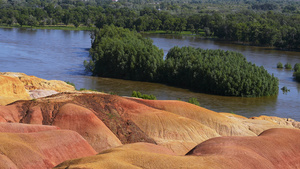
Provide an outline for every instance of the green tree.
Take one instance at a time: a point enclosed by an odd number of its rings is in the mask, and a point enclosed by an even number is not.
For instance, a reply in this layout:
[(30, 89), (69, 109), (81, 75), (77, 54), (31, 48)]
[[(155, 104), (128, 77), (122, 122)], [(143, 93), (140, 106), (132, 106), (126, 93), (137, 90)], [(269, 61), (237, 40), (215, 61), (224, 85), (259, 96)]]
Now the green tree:
[(219, 50), (205, 50), (198, 48), (197, 49), (190, 47), (175, 47), (170, 49), (166, 57), (165, 63), (161, 72), (162, 75), (161, 80), (165, 83), (191, 89), (202, 92), (213, 94), (233, 96), (254, 97), (276, 95), (278, 92), (278, 79), (268, 73), (263, 67), (259, 67), (251, 63), (246, 61), (245, 57), (239, 53)]
[(27, 25), (28, 24), (30, 27), (31, 25), (31, 29), (34, 25), (35, 26), (38, 24), (36, 18), (37, 17), (35, 17), (31, 15), (30, 15), (28, 19)]
[(21, 25), (22, 28), (22, 26), (27, 24), (28, 18), (28, 16), (24, 14), (22, 14), (17, 18), (17, 22)]
[(136, 80), (151, 81), (155, 81), (158, 76), (159, 69), (163, 63), (163, 51), (154, 46), (152, 39), (144, 38), (139, 34), (137, 32), (126, 29), (113, 26), (114, 25), (109, 26), (105, 25), (102, 29), (94, 31), (92, 35), (92, 46), (90, 50), (91, 57), (91, 61), (85, 63), (87, 70), (91, 70), (94, 75), (127, 79)]

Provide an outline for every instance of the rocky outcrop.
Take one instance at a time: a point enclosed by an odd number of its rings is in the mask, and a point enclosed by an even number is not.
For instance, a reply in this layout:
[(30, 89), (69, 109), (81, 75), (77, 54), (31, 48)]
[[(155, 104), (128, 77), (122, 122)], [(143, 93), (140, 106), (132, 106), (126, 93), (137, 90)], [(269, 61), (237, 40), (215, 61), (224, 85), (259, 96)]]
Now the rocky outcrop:
[(73, 131), (61, 130), (49, 130), (45, 131), (26, 133), (0, 133), (0, 164), (1, 168), (18, 168), (22, 169), (35, 168), (51, 168), (60, 163), (66, 160), (83, 157), (94, 155), (96, 154), (95, 150), (77, 133)]
[(70, 103), (68, 103), (59, 108), (58, 112), (53, 120), (52, 125), (60, 127), (61, 129), (65, 129), (72, 130), (77, 132), (83, 136), (98, 153), (104, 150), (122, 145), (120, 141), (95, 114), (90, 110), (80, 106)]
[[(264, 116), (249, 118), (229, 113), (218, 113), (186, 102), (171, 100), (146, 100), (128, 97), (122, 97), (103, 93), (83, 91), (85, 92), (71, 91), (75, 88), (63, 82), (49, 81), (18, 73), (0, 73), (1, 98), (13, 98), (14, 102), (5, 106), (0, 106), (0, 143), (0, 168), (49, 168), (65, 160), (93, 155), (97, 152), (101, 154), (96, 156), (65, 162), (57, 167), (84, 168), (130, 168), (134, 167), (149, 168), (262, 168), (270, 166), (275, 169), (286, 165), (290, 167), (297, 166), (299, 159), (291, 156), (298, 156), (299, 146), (296, 142), (290, 141), (299, 139), (299, 130), (294, 129), (300, 127), (300, 123), (292, 119)], [(254, 164), (255, 159), (263, 164)], [(15, 101), (20, 98), (24, 100)], [(188, 152), (188, 156), (183, 156)]]
[[(197, 146), (188, 153), (186, 154), (189, 155), (202, 157), (211, 156), (216, 156), (216, 157), (225, 160), (218, 161), (218, 165), (229, 166), (226, 168), (271, 168), (275, 169), (288, 168), (298, 168), (300, 165), (300, 143), (296, 141), (300, 139), (300, 129), (270, 129), (262, 133), (257, 137), (224, 137), (214, 138), (206, 141)], [(235, 158), (234, 162), (230, 161)]]
[(5, 105), (8, 103), (10, 103), (17, 100), (26, 100), (31, 98), (25, 89), (24, 84), (16, 78), (5, 76), (0, 75), (0, 97), (0, 105)]
[(268, 121), (282, 126), (288, 126), (298, 128), (300, 129), (300, 122), (293, 120), (295, 119), (287, 118), (283, 118), (271, 116), (262, 116), (264, 115), (257, 117), (252, 117), (249, 119), (262, 120)]
[(16, 123), (1, 123), (0, 121), (0, 133), (29, 133), (43, 131), (53, 130), (57, 130), (60, 128), (55, 126), (41, 125), (28, 124)]
[(26, 90), (36, 90), (40, 89), (49, 90), (53, 90), (59, 92), (69, 91), (73, 91), (75, 90), (74, 86), (69, 85), (62, 81), (56, 80), (47, 80), (39, 78), (34, 76), (30, 76), (23, 73), (9, 72), (0, 72), (0, 75), (7, 76), (19, 79), (23, 84), (24, 85)]
[(48, 90), (36, 89), (38, 90), (33, 90), (29, 91), (29, 94), (32, 99), (35, 99), (48, 96), (59, 93), (53, 90)]
[(126, 145), (121, 147), (110, 149), (95, 156), (72, 160), (64, 162), (54, 168), (96, 168), (147, 168), (151, 169), (178, 168), (191, 168), (204, 169), (208, 168), (241, 169), (239, 168), (248, 169), (266, 168), (279, 169), (299, 168), (300, 164), (300, 143), (296, 141), (300, 139), (300, 129), (270, 129), (257, 136), (242, 136), (220, 137), (210, 139), (200, 144), (193, 149), (185, 156), (179, 156), (153, 151), (153, 149), (160, 149), (153, 146), (152, 150), (140, 148), (136, 149), (134, 145), (130, 146)]
[(195, 120), (213, 129), (222, 136), (254, 136), (259, 134), (265, 130), (272, 128), (282, 127), (283, 128), (287, 128), (294, 127), (287, 125), (280, 125), (264, 120), (258, 120), (248, 119), (242, 116), (235, 115), (227, 113), (219, 113), (206, 109), (205, 108), (188, 103), (174, 100), (170, 101), (165, 100), (159, 101), (161, 100), (145, 100), (141, 99), (131, 98), (131, 100), (147, 105), (154, 108), (170, 112), (187, 118)]
[(0, 107), (0, 120), (7, 122), (35, 124), (53, 125), (63, 129), (68, 129), (76, 131), (84, 137), (92, 146), (98, 152), (124, 144), (139, 142), (145, 142), (157, 144), (166, 147), (179, 155), (183, 155), (196, 145), (211, 138), (221, 136), (255, 136), (259, 134), (263, 131), (272, 128), (294, 128), (294, 126), (277, 124), (266, 120), (250, 119), (218, 113), (209, 110), (195, 105), (180, 101), (168, 101), (146, 100), (122, 97), (114, 95), (99, 93), (84, 93), (73, 92), (69, 93), (61, 93), (45, 98), (28, 101), (19, 101), (9, 105)]
[(135, 102), (130, 99), (118, 96), (98, 93), (63, 93), (33, 101), (19, 101), (8, 106), (0, 107), (0, 117), (10, 122), (36, 124), (53, 125), (57, 126), (63, 129), (70, 129), (76, 131), (82, 135), (98, 152), (124, 144), (138, 142), (146, 142), (158, 144), (166, 147), (178, 154), (184, 154), (190, 149), (201, 142), (210, 138), (220, 136), (214, 130), (194, 120), (177, 115), (173, 113), (153, 108), (146, 105)]
[(35, 77), (36, 76), (29, 76), (25, 74), (21, 73), (7, 72), (0, 72), (0, 89), (1, 87), (0, 94), (0, 105), (5, 105), (13, 102), (17, 100), (26, 100), (38, 98), (48, 96), (54, 94), (58, 92), (69, 91), (74, 91), (75, 89), (74, 87), (62, 81), (54, 80), (47, 80)]

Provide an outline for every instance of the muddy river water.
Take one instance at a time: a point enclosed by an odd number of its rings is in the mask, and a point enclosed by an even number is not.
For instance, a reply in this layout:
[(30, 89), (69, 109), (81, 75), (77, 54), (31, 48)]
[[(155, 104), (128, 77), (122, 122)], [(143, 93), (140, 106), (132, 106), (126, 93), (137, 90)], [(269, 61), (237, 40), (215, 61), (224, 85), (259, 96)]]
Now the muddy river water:
[(292, 71), (288, 70), (281, 70), (276, 68), (276, 64), (280, 61), (284, 64), (288, 62), (293, 65), (300, 62), (300, 52), (284, 51), (274, 50), (267, 48), (230, 44), (226, 42), (187, 36), (157, 35), (143, 35), (152, 39), (155, 45), (164, 50), (165, 54), (168, 50), (174, 46), (189, 46), (198, 47), (206, 49), (216, 49), (231, 50), (240, 52), (246, 57), (248, 61), (252, 62), (259, 66), (263, 66), (272, 74), (279, 78), (280, 83), (279, 88), (285, 86), (291, 91), (285, 94), (280, 90), (278, 96), (255, 98), (225, 97), (192, 92), (188, 90), (160, 84), (97, 77), (93, 77), (84, 71), (83, 61), (89, 59), (88, 49), (91, 47), (90, 33), (86, 31), (41, 30), (19, 29), (14, 28), (10, 29), (0, 29), (0, 72), (22, 72), (31, 75), (50, 80), (54, 79), (73, 82), (77, 89), (83, 88), (115, 93), (122, 96), (130, 96), (133, 90), (139, 91), (146, 94), (153, 94), (159, 99), (164, 99), (177, 100), (175, 99), (187, 100), (192, 97), (197, 98), (201, 106), (219, 112), (231, 112), (249, 117), (263, 115), (275, 116), (293, 118), (300, 121), (300, 83), (295, 82), (292, 77)]

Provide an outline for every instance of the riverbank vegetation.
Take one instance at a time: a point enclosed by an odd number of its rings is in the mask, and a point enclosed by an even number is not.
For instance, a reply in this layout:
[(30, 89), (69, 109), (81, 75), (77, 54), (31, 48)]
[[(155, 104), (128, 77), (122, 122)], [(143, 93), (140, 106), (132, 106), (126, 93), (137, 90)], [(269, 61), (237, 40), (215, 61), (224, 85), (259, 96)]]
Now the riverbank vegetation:
[(219, 50), (206, 50), (198, 48), (188, 47), (173, 47), (168, 53), (165, 60), (163, 60), (163, 51), (152, 44), (152, 40), (143, 37), (137, 32), (122, 28), (113, 26), (104, 26), (102, 29), (94, 31), (92, 35), (92, 46), (90, 50), (91, 60), (84, 63), (87, 70), (91, 71), (94, 75), (134, 80), (157, 82), (190, 89), (201, 92), (219, 95), (250, 97), (255, 97), (275, 95), (278, 93), (278, 79), (268, 73), (263, 67), (259, 67), (247, 61), (241, 53)]
[[(292, 65), (290, 63), (286, 63), (284, 66), (285, 69), (292, 70), (293, 68), (294, 72), (293, 75), (295, 80), (299, 82), (300, 82), (300, 63), (296, 63), (292, 69)], [(277, 69), (278, 68), (282, 69), (283, 67), (282, 63), (280, 61), (277, 65)]]
[(172, 1), (160, 0), (121, 0), (114, 2), (110, 0), (70, 1), (57, 1), (31, 0), (27, 1), (17, 0), (12, 1), (4, 0), (0, 0), (0, 25), (11, 27), (15, 26), (20, 27), (26, 26), (36, 28), (56, 28), (65, 29), (64, 24), (70, 29), (88, 30), (96, 28), (101, 28), (105, 25), (112, 25), (142, 32), (153, 32), (176, 33), (187, 32), (191, 34), (228, 40), (243, 44), (276, 47), (282, 49), (299, 49), (300, 43), (300, 4), (297, 0), (285, 1), (245, 0), (238, 1), (232, 0), (218, 0), (214, 1), (198, 0)]
[(156, 96), (152, 95), (142, 94), (138, 91), (133, 91), (131, 96), (133, 97), (145, 99), (150, 100), (157, 100)]

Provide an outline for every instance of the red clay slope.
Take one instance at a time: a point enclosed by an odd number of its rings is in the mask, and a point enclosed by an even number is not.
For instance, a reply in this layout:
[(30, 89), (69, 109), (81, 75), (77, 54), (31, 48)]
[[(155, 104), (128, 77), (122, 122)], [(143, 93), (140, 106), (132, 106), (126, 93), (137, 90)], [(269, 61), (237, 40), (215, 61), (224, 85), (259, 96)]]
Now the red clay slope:
[(19, 101), (9, 105), (0, 107), (0, 115), (4, 120), (12, 122), (41, 124), (48, 125), (54, 125), (64, 129), (70, 129), (78, 132), (99, 152), (106, 149), (121, 145), (118, 139), (124, 144), (138, 142), (147, 142), (162, 145), (172, 150), (177, 153), (182, 155), (201, 142), (213, 137), (219, 136), (214, 130), (194, 120), (177, 115), (173, 113), (150, 107), (127, 98), (112, 95), (95, 93), (61, 93), (50, 97), (29, 101)]
[[(225, 158), (229, 161), (234, 160), (234, 168), (270, 168), (274, 169), (276, 168), (280, 169), (285, 168), (300, 168), (300, 129), (271, 129), (264, 132), (257, 137), (225, 137), (213, 138), (206, 141), (197, 146), (188, 153), (187, 155), (199, 156), (203, 157), (212, 156), (216, 156), (220, 158)], [(226, 161), (222, 164), (226, 165)]]
[(49, 130), (47, 131), (36, 132), (30, 133), (0, 133), (0, 164), (1, 168), (18, 168), (22, 169), (37, 168), (51, 168), (60, 163), (66, 160), (83, 157), (94, 155), (97, 153), (78, 133), (68, 130)]
[(63, 129), (67, 129), (76, 131), (87, 140), (94, 149), (98, 152), (100, 152), (108, 148), (123, 145), (120, 141), (106, 126), (91, 110), (85, 108), (71, 103), (68, 103), (60, 107), (51, 125), (58, 126)]
[(67, 168), (71, 169), (76, 168), (88, 168), (92, 169), (105, 168), (130, 168), (167, 169), (185, 168), (208, 169), (289, 169), (300, 168), (300, 142), (298, 141), (300, 138), (300, 129), (270, 129), (257, 136), (241, 136), (219, 137), (210, 139), (198, 145), (185, 156), (178, 156), (152, 151), (146, 148), (142, 148), (136, 149), (134, 145), (130, 146), (124, 146), (108, 150), (95, 156), (66, 161), (55, 167), (62, 169)]
[(43, 131), (52, 130), (56, 130), (60, 128), (55, 126), (41, 125), (30, 124), (14, 123), (6, 123), (0, 122), (0, 133), (29, 133)]
[(185, 154), (192, 148), (198, 144), (210, 138), (221, 136), (230, 136), (234, 135), (247, 136), (254, 136), (269, 128), (289, 127), (293, 126), (281, 126), (272, 122), (264, 120), (258, 120), (231, 118), (195, 105), (180, 101), (154, 101), (122, 97), (118, 96), (98, 93), (61, 93), (49, 97), (28, 101), (18, 101), (6, 106), (0, 106), (0, 120), (10, 122), (35, 124), (54, 125), (64, 129), (68, 129), (73, 130), (81, 134), (97, 152), (124, 144), (139, 142), (145, 142), (158, 144), (168, 148), (181, 155)]

